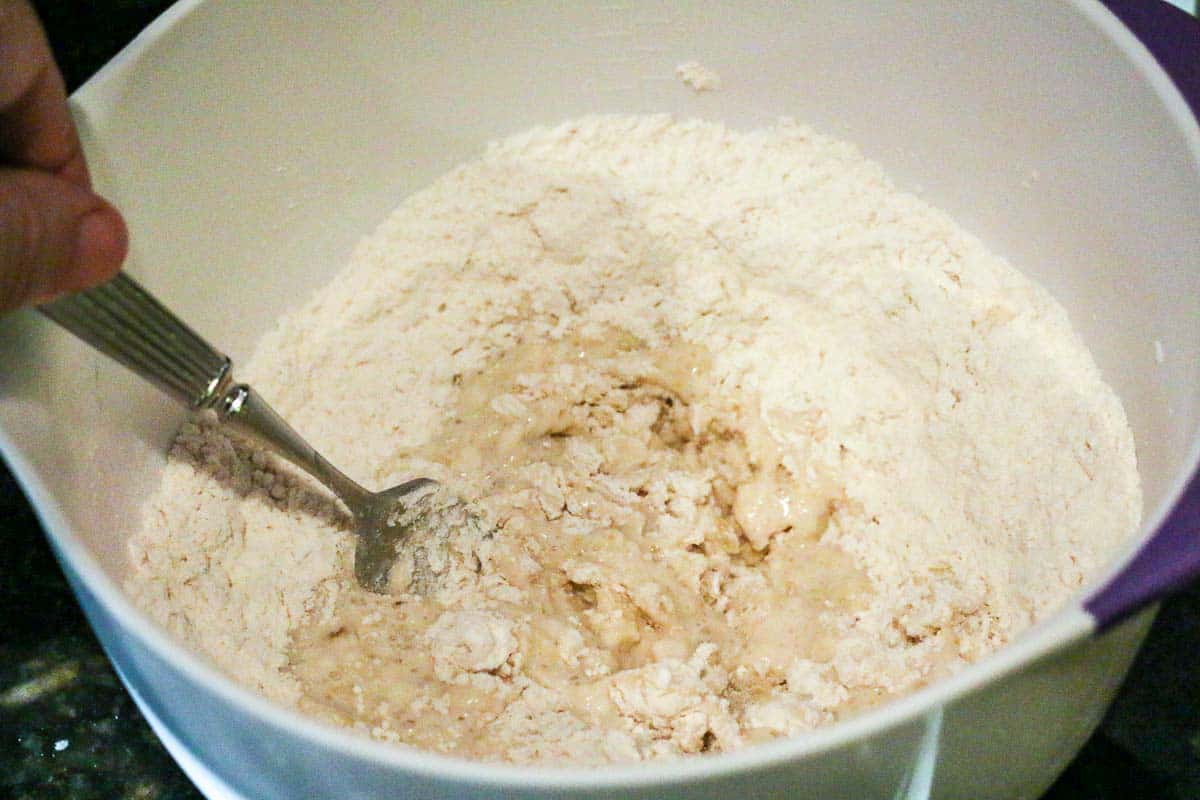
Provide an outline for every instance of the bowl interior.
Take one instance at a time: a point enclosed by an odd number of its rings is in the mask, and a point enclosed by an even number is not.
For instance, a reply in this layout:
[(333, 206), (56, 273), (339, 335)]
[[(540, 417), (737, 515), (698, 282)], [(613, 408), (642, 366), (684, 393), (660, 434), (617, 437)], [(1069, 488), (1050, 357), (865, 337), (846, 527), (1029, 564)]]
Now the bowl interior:
[[(597, 112), (662, 112), (715, 119), (743, 129), (790, 116), (859, 145), (906, 187), (945, 210), (1060, 299), (1123, 402), (1135, 433), (1150, 522), (1154, 520), (1192, 462), (1200, 410), (1200, 241), (1194, 220), (1200, 201), (1197, 133), (1104, 30), (1112, 21), (1096, 3), (1060, 4), (1012, 14), (995, 14), (987, 4), (778, 4), (694, 3), (685, 12), (665, 4), (396, 4), (275, 0), (251, 4), (199, 3), (151, 32), (75, 96), (74, 105), (99, 185), (128, 214), (134, 250), (127, 268), (237, 362), (281, 313), (334, 276), (355, 242), (405, 197), (496, 138), (539, 124)], [(70, 525), (54, 536), (81, 544), (116, 581), (125, 568), (125, 548), (180, 414), (167, 400), (31, 313), (0, 320), (0, 434), (41, 497), (52, 497)], [(674, 78), (675, 66), (697, 59), (722, 76), (721, 90), (697, 95)]]

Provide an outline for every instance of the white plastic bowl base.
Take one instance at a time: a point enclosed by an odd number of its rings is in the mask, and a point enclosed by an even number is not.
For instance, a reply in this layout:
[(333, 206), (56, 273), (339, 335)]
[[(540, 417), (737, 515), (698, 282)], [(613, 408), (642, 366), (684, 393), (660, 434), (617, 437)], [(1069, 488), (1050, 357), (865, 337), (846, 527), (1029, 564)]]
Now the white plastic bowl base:
[(213, 773), (185, 746), (172, 733), (157, 716), (149, 705), (143, 702), (135, 687), (125, 680), (118, 667), (117, 672), (122, 682), (147, 722), (167, 751), (201, 794), (208, 800), (252, 800), (238, 793)]
[[(176, 7), (73, 98), (98, 183), (127, 211), (135, 246), (129, 269), (238, 360), (280, 313), (330, 278), (352, 246), (405, 196), (501, 135), (591, 112), (671, 112), (752, 127), (788, 114), (853, 142), (1050, 289), (1062, 301), (1128, 409), (1137, 441), (1147, 496), (1146, 532), (1160, 522), (1196, 463), (1200, 414), (1200, 243), (1193, 214), (1200, 205), (1200, 132), (1167, 80), (1134, 38), (1097, 3), (1023, 3), (998, 15), (988, 4), (694, 3), (684, 14), (668, 4), (429, 4), (382, 8), (375, 2), (189, 2)], [(1030, 797), (1043, 789), (1087, 737), (1112, 696), (1149, 621), (1144, 616), (1102, 638), (1088, 638), (1090, 620), (1076, 604), (989, 659), (922, 692), (824, 731), (720, 756), (597, 770), (536, 770), (468, 763), (357, 739), (276, 707), (234, 684), (167, 638), (119, 592), (127, 539), (180, 415), (160, 395), (31, 314), (0, 319), (0, 338), (14, 345), (0, 355), (0, 445), (28, 489), (92, 625), (144, 710), (210, 778), (247, 797), (478, 796), (904, 797), (922, 795), (925, 779), (938, 797)], [(675, 65), (695, 58), (722, 74), (723, 90), (697, 96), (673, 79)], [(1154, 340), (1164, 346), (1164, 363), (1154, 361)]]

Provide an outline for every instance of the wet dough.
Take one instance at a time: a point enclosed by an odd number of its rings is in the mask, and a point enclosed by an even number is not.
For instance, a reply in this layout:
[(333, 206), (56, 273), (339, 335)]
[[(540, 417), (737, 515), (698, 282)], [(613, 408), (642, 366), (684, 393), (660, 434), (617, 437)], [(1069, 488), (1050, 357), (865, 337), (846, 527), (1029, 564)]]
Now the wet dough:
[[(710, 377), (706, 350), (675, 344), (651, 350), (626, 331), (607, 330), (592, 338), (522, 344), (458, 384), (456, 410), (427, 446), (400, 458), (444, 465), (495, 526), (449, 533), (435, 593), (430, 598), (374, 596), (348, 587), (333, 618), (300, 633), (290, 655), (307, 710), (430, 749), (492, 759), (563, 758), (595, 760), (732, 747), (763, 733), (745, 716), (774, 698), (795, 659), (829, 660), (831, 639), (865, 603), (868, 581), (843, 552), (819, 541), (830, 512), (844, 499), (832, 475), (794, 475), (782, 462), (782, 449), (757, 423), (757, 404), (716, 409), (703, 385)], [(535, 743), (519, 733), (533, 712), (539, 719)]]

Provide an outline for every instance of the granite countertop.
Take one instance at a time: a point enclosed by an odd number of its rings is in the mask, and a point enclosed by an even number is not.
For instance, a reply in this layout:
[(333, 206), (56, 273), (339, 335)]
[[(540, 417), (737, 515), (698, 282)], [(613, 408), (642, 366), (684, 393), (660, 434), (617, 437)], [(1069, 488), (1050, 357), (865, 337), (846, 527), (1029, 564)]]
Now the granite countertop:
[[(46, 543), (40, 526), (7, 468), (0, 462), (0, 619), (0, 795), (20, 800), (93, 799), (183, 800), (201, 797), (154, 736), (119, 682), (82, 615)], [(1143, 650), (1102, 726), (1044, 800), (1082, 800), (1151, 797), (1166, 800), (1200, 800), (1200, 671), (1193, 666), (1200, 647), (1200, 586), (1199, 582), (1165, 604)], [(107, 2), (36, 2), (69, 86), (73, 90), (170, 4), (162, 0), (111, 0)]]

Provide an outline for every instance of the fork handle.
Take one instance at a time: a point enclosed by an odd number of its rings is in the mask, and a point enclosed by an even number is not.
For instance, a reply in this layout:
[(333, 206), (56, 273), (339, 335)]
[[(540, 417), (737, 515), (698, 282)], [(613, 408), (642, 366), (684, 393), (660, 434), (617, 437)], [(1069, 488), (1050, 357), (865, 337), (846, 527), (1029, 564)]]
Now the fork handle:
[(129, 368), (194, 410), (212, 409), (226, 428), (282, 457), (319, 480), (354, 511), (363, 506), (370, 494), (320, 455), (249, 386), (233, 382), (231, 359), (216, 350), (123, 271), (102, 285), (52, 301), (39, 307), (42, 313), (96, 349)]
[(232, 380), (230, 359), (212, 347), (123, 271), (108, 282), (88, 290), (63, 297), (41, 306), (42, 313), (93, 347), (129, 368), (188, 406), (197, 409), (210, 408)]

